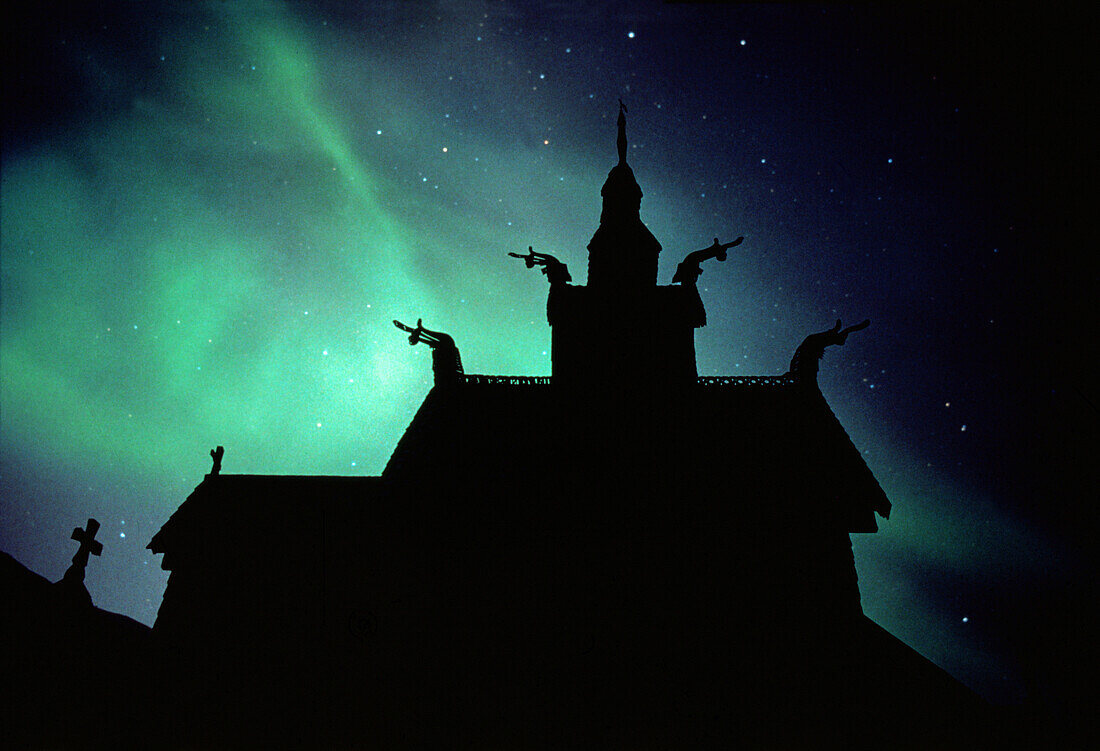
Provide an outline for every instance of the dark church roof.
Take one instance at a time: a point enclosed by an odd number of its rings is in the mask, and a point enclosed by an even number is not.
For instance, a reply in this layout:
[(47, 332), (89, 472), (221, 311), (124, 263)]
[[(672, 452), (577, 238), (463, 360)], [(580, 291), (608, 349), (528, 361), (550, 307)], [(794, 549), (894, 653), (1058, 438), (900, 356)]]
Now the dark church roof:
[[(596, 393), (559, 388), (549, 378), (467, 375), (461, 384), (431, 391), (394, 451), (382, 477), (408, 482), (446, 472), (457, 482), (492, 482), (570, 490), (569, 484), (599, 478), (633, 478), (650, 487), (677, 486), (679, 502), (687, 503), (694, 494), (711, 502), (740, 504), (753, 514), (773, 502), (784, 507), (770, 510), (793, 521), (799, 518), (856, 532), (876, 532), (875, 513), (888, 518), (891, 504), (817, 388), (786, 376), (697, 378), (695, 384), (678, 392), (635, 394), (619, 392)], [(716, 472), (715, 467), (730, 467), (729, 473)]]

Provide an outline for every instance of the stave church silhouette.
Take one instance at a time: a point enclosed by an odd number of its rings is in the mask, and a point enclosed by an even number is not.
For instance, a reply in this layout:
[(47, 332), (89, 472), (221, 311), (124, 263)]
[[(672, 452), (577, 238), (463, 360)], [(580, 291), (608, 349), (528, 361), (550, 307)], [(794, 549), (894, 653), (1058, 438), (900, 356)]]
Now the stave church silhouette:
[(818, 360), (866, 323), (807, 336), (784, 375), (698, 377), (693, 332), (707, 322), (697, 283), (702, 263), (723, 261), (741, 237), (687, 255), (670, 285), (657, 284), (658, 242), (640, 219), (641, 190), (628, 163), (624, 108), (619, 107), (618, 160), (603, 185), (601, 221), (588, 247), (587, 285), (574, 285), (566, 265), (544, 253), (511, 254), (547, 277), (553, 367), (551, 377), (465, 374), (454, 339), (422, 325), (394, 324), (432, 351), (434, 384), (379, 477), (230, 475), (221, 473), (220, 446), (212, 470), (149, 543), (171, 575), (151, 636), (159, 655), (147, 678), (155, 687), (155, 740), (189, 746), (575, 748), (732, 747), (954, 747), (985, 737), (984, 704), (968, 690), (863, 615), (849, 534), (875, 532), (891, 505), (817, 386)]

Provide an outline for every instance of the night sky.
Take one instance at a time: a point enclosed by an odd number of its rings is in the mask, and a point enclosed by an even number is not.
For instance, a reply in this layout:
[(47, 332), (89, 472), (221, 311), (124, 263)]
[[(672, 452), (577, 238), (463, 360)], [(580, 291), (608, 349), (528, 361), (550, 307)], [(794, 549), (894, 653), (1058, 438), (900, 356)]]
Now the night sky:
[(1073, 19), (991, 6), (966, 11), (726, 4), (414, 3), (37, 3), (5, 19), (3, 114), (0, 547), (48, 578), (59, 580), (76, 548), (68, 534), (92, 515), (102, 523), (103, 556), (90, 562), (86, 583), (97, 605), (152, 624), (168, 574), (144, 546), (210, 469), (209, 449), (224, 444), (226, 473), (377, 475), (431, 384), (430, 358), (389, 323), (416, 320), (454, 335), (468, 373), (550, 374), (545, 282), (507, 252), (553, 252), (584, 284), (588, 243), (599, 222), (601, 185), (614, 162), (618, 98), (628, 105), (629, 161), (644, 192), (641, 217), (662, 244), (660, 283), (668, 283), (684, 253), (745, 235), (725, 264), (709, 263), (699, 284), (709, 323), (695, 335), (700, 375), (782, 373), (805, 334), (869, 318), (873, 323), (822, 361), (821, 389), (895, 506), (877, 535), (853, 535), (864, 609), (870, 617), (984, 695), (1000, 703), (1059, 694), (1079, 629), (1073, 621), (1091, 586), (1087, 528), (1096, 522), (1096, 417), (1094, 265), (1078, 261), (1097, 148), (1083, 123), (1095, 113), (1096, 68), (1074, 65), (1075, 51), (1095, 44)]

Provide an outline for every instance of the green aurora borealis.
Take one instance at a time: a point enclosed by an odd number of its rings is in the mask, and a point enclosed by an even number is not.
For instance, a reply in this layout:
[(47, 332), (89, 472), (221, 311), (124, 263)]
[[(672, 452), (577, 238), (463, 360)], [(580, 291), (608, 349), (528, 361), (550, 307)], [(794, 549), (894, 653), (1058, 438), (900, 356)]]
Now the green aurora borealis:
[(687, 251), (745, 234), (729, 262), (708, 266), (699, 284), (710, 322), (696, 337), (700, 374), (781, 373), (805, 333), (869, 317), (873, 325), (822, 362), (822, 389), (895, 506), (878, 535), (853, 536), (865, 613), (988, 697), (1015, 700), (1024, 689), (1013, 653), (981, 623), (993, 615), (964, 594), (1062, 572), (1060, 545), (998, 499), (1016, 481), (1013, 456), (1001, 450), (1021, 431), (1004, 409), (1005, 387), (982, 379), (1009, 347), (999, 327), (1022, 317), (1011, 297), (1012, 220), (993, 187), (974, 199), (977, 165), (953, 162), (974, 136), (954, 115), (959, 104), (914, 66), (874, 72), (896, 61), (871, 43), (864, 59), (832, 53), (810, 10), (659, 6), (537, 14), (514, 4), (304, 4), (211, 2), (122, 8), (103, 29), (84, 18), (37, 24), (37, 44), (63, 62), (68, 79), (37, 82), (61, 101), (44, 105), (4, 147), (2, 185), (2, 548), (49, 579), (59, 579), (73, 552), (67, 533), (91, 515), (101, 520), (105, 552), (89, 566), (87, 585), (98, 605), (152, 624), (167, 575), (144, 545), (209, 469), (208, 449), (224, 444), (226, 473), (377, 475), (431, 383), (428, 356), (392, 328), (391, 319), (416, 320), (455, 336), (468, 373), (550, 374), (544, 281), (505, 255), (532, 247), (567, 261), (576, 283), (584, 283), (587, 243), (598, 224), (600, 186), (613, 163), (616, 99), (627, 100), (631, 163), (644, 192), (641, 215), (662, 244), (661, 284)]

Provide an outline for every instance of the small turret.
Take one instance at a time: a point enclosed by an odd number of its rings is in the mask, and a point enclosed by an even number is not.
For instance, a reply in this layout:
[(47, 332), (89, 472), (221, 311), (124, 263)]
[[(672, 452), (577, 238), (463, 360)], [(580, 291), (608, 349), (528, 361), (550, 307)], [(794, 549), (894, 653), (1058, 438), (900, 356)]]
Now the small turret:
[(657, 264), (661, 246), (640, 218), (641, 190), (627, 161), (626, 108), (620, 100), (617, 128), (618, 162), (611, 170), (601, 192), (603, 203), (599, 226), (588, 245), (589, 259), (587, 286), (570, 285), (567, 270), (555, 258), (529, 250), (528, 255), (509, 254), (524, 260), (528, 267), (541, 266), (551, 282), (547, 308), (548, 320), (553, 328), (552, 343), (553, 378), (558, 385), (601, 392), (646, 389), (682, 389), (690, 386), (697, 376), (694, 347), (694, 329), (706, 323), (705, 311), (693, 280), (700, 274), (697, 264), (706, 258), (724, 258), (726, 249), (739, 243), (741, 239), (713, 246), (690, 256), (675, 285), (657, 285)]

